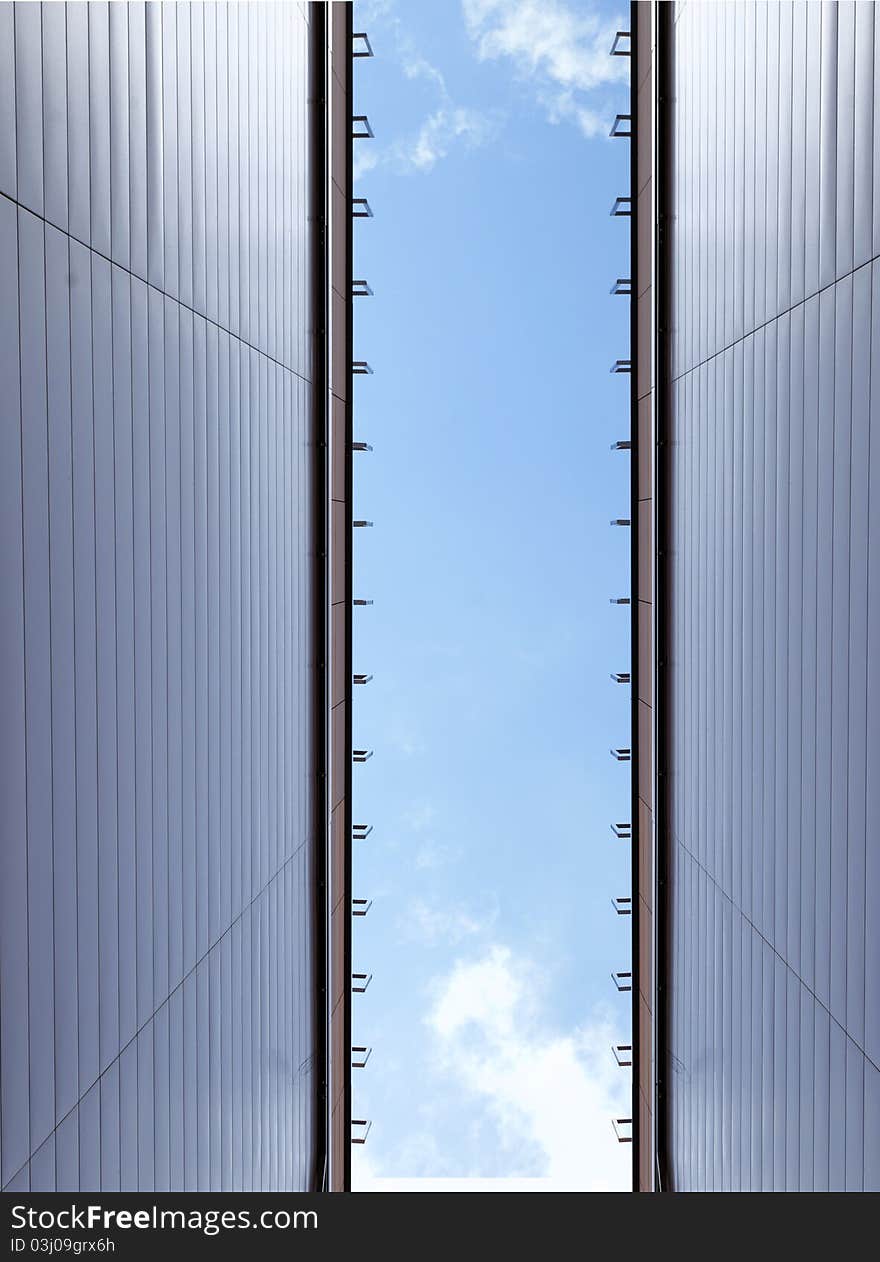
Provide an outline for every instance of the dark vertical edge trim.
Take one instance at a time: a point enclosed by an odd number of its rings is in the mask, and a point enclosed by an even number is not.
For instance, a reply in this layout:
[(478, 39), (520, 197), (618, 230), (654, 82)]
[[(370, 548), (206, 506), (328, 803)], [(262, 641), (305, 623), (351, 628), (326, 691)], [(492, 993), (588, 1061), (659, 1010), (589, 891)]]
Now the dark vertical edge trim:
[(672, 142), (670, 107), (674, 90), (672, 43), (674, 35), (672, 4), (655, 2), (655, 40), (656, 196), (654, 304), (655, 358), (655, 481), (654, 492), (655, 556), (655, 669), (656, 739), (655, 830), (655, 982), (654, 1005), (655, 1039), (655, 1092), (656, 1178), (658, 1191), (674, 1191), (668, 1145), (667, 1075), (669, 887), (669, 811), (671, 736), (667, 665), (669, 661), (671, 613), (668, 567), (671, 541), (670, 498), (671, 458), (670, 404), (671, 376), (671, 310)]
[(640, 993), (639, 960), (639, 763), (638, 716), (639, 694), (638, 658), (639, 583), (639, 508), (638, 395), (639, 391), (637, 297), (639, 287), (638, 230), (638, 154), (639, 130), (636, 117), (637, 103), (637, 43), (639, 36), (639, 0), (631, 0), (630, 9), (629, 110), (631, 117), (630, 166), (630, 275), (633, 279), (630, 288), (630, 443), (630, 572), (631, 662), (630, 681), (631, 703), (631, 970), (631, 1011), (632, 1079), (631, 1083), (632, 1191), (639, 1191), (640, 1149), (640, 1082), (639, 997)]
[(329, 990), (327, 937), (328, 931), (328, 863), (329, 859), (328, 814), (328, 686), (327, 669), (329, 580), (328, 387), (329, 357), (327, 307), (328, 298), (327, 165), (328, 133), (326, 79), (327, 47), (325, 5), (312, 2), (309, 7), (309, 201), (311, 269), (310, 296), (312, 327), (312, 530), (315, 584), (311, 626), (316, 664), (312, 722), (315, 754), (313, 916), (315, 1057), (314, 1079), (316, 1090), (311, 1191), (323, 1191), (326, 1182), (328, 1143)]
[[(352, 691), (353, 665), (352, 653), (353, 485), (353, 335), (352, 270), (353, 227), (352, 210), (353, 152), (352, 127), (349, 121), (346, 130), (346, 159), (345, 222), (346, 244), (345, 275), (346, 314), (345, 347), (347, 374), (345, 409), (345, 486), (346, 518), (345, 593), (345, 663), (346, 695), (344, 835), (345, 898), (344, 973), (345, 980), (344, 1027), (346, 1063), (344, 1101), (344, 1191), (351, 1191), (351, 1074), (349, 1050), (352, 1044), (351, 980), (352, 966)], [(345, 34), (346, 42), (346, 106), (348, 120), (353, 115), (353, 5), (349, 2), (346, 6)]]

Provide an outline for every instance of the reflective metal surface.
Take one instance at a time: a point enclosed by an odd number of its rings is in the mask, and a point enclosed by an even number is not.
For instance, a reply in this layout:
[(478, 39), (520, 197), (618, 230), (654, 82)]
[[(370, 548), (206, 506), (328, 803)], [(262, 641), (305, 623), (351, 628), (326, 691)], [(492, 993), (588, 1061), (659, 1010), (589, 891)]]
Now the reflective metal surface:
[(313, 793), (310, 715), (316, 653), (309, 636), (313, 574), (307, 182), (307, 11), (305, 5), (4, 4), (0, 4), (0, 941), (0, 1182), (6, 1190), (303, 1188), (310, 1177), (315, 1116), (312, 925)]
[(672, 125), (674, 139), (671, 642), (672, 740), (668, 1090), (672, 1176), (676, 1188), (880, 1188), (880, 921), (872, 912), (880, 880), (880, 79), (880, 20), (873, 4), (685, 4), (675, 5)]

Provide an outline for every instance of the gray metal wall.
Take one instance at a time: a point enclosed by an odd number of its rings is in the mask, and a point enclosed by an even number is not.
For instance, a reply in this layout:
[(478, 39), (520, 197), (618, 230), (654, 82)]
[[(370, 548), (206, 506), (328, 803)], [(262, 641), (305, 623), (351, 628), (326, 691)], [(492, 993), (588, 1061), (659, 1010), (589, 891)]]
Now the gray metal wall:
[(315, 1114), (312, 933), (313, 697), (309, 282), (307, 208), (307, 11), (305, 5), (4, 4), (0, 4), (0, 1088), (0, 1182), (6, 1190), (300, 1188), (311, 1178)]
[(880, 693), (880, 15), (872, 4), (688, 4), (677, 4), (674, 37), (672, 301), (672, 714), (670, 1021), (667, 1064), (672, 1175), (678, 1188), (880, 1188)]

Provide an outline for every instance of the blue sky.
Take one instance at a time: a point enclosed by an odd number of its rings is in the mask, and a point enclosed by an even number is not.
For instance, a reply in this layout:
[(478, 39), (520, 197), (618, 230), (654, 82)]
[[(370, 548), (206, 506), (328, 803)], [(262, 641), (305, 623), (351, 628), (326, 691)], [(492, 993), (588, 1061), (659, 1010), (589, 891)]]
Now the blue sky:
[(354, 1149), (354, 1189), (390, 1189), (411, 1178), (442, 1189), (445, 1180), (542, 1179), (555, 1188), (627, 1187), (629, 1150), (614, 1141), (609, 1117), (628, 1110), (626, 1074), (615, 1066), (609, 1045), (628, 1038), (628, 1006), (608, 974), (629, 964), (628, 920), (614, 916), (610, 899), (628, 889), (627, 845), (613, 840), (610, 821), (629, 818), (627, 771), (607, 751), (629, 738), (628, 689), (612, 684), (609, 672), (628, 668), (628, 611), (608, 602), (628, 590), (628, 533), (608, 524), (628, 508), (628, 458), (608, 448), (628, 432), (628, 379), (608, 372), (628, 348), (628, 303), (607, 293), (628, 265), (628, 221), (608, 217), (612, 201), (628, 190), (628, 144), (606, 137), (615, 112), (626, 109), (625, 61), (607, 57), (614, 29), (625, 25), (624, 8), (573, 0), (422, 0), (418, 3), (357, 0), (354, 28), (368, 30), (376, 57), (356, 62), (355, 111), (369, 115), (376, 139), (355, 142), (355, 195), (368, 197), (376, 217), (355, 223), (355, 276), (369, 281), (375, 296), (355, 301), (355, 357), (369, 360), (375, 375), (356, 380), (355, 435), (375, 449), (355, 456), (355, 513), (376, 523), (355, 537), (355, 594), (376, 602), (354, 613), (354, 669), (375, 675), (355, 696), (354, 743), (375, 749), (374, 759), (354, 770), (354, 817), (374, 826), (368, 841), (355, 843), (355, 896), (374, 899), (368, 918), (354, 922), (354, 966), (374, 974), (369, 992), (354, 998), (353, 1039), (374, 1049), (367, 1069), (354, 1072), (354, 1114), (374, 1121), (367, 1146)]

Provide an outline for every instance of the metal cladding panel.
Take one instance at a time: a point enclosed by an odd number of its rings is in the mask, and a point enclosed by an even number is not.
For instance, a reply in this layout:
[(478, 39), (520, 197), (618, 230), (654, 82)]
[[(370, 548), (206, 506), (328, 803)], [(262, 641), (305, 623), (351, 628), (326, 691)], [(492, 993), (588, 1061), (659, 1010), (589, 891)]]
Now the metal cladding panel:
[(880, 22), (871, 4), (678, 5), (671, 31), (671, 293), (669, 646), (669, 993), (666, 1065), (669, 1160), (675, 1189), (879, 1189), (880, 1185), (880, 926), (869, 910), (880, 880), (880, 502), (870, 487), (880, 484), (880, 148)]
[(316, 746), (316, 566), (309, 206), (309, 13), (307, 5), (4, 4), (0, 4), (0, 653), (0, 1183), (4, 1190), (305, 1189), (315, 1176), (322, 1032), (315, 1024)]

